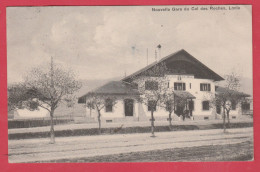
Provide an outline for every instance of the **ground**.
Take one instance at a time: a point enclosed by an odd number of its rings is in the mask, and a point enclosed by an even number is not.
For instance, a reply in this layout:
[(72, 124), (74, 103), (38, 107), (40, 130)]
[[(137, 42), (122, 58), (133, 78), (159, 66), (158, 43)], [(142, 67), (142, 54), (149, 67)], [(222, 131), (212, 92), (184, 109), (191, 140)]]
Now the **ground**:
[(156, 133), (156, 137), (150, 137), (149, 133), (126, 134), (110, 135), (89, 136), (65, 137), (56, 138), (56, 144), (49, 144), (49, 138), (36, 139), (14, 140), (9, 140), (9, 163), (30, 162), (112, 162), (124, 162), (129, 161), (133, 162), (140, 161), (230, 161), (253, 160), (253, 127), (249, 128), (243, 128), (229, 129), (227, 133), (223, 133), (223, 129), (184, 131), (162, 132)]
[[(108, 123), (102, 122), (102, 128), (107, 128), (120, 127), (122, 124), (124, 128), (129, 127), (142, 127), (149, 126), (151, 125), (150, 121), (137, 121), (133, 122), (128, 122), (112, 123)], [(70, 124), (56, 125), (55, 127), (55, 131), (69, 130), (84, 129), (98, 128), (98, 123), (96, 122), (97, 123), (92, 123), (74, 124)], [(184, 121), (172, 121), (173, 126), (178, 125), (202, 125), (217, 124), (221, 124), (224, 122), (220, 119), (216, 120), (192, 120), (188, 119)], [(18, 128), (8, 129), (8, 134), (23, 133), (47, 132), (49, 132), (50, 128), (50, 126), (42, 126), (44, 127), (24, 128)], [(253, 118), (244, 118), (240, 119), (231, 119), (231, 123), (238, 123), (253, 122)], [(155, 125), (158, 126), (168, 126), (169, 122), (165, 120), (166, 121), (155, 121)]]
[[(211, 146), (205, 146), (191, 147), (183, 148), (167, 149), (151, 151), (132, 153), (117, 154), (102, 156), (98, 156), (86, 158), (63, 159), (51, 161), (49, 162), (152, 162), (165, 161), (163, 162), (170, 161), (228, 161), (248, 161), (253, 160), (253, 146), (252, 142), (249, 141), (236, 144), (219, 145)], [(238, 148), (241, 151), (237, 152)]]

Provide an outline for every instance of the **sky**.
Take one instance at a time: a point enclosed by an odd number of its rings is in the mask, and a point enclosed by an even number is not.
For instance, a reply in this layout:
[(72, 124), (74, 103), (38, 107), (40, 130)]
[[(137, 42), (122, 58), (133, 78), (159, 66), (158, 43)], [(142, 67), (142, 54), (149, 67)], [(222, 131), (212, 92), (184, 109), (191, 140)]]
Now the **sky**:
[[(161, 44), (161, 58), (182, 49), (184, 49), (215, 72), (221, 75), (229, 74), (233, 71), (237, 73), (242, 77), (252, 78), (252, 17), (251, 6), (241, 6), (239, 10), (228, 10), (228, 6), (223, 10), (172, 11), (172, 7), (179, 8), (190, 7), (197, 7), (195, 6), (110, 6), (38, 7), (7, 7), (7, 55), (8, 83), (20, 82), (30, 69), (50, 61), (52, 55), (55, 62), (71, 68), (75, 71), (79, 79), (86, 80), (101, 80), (111, 78), (123, 77), (130, 74), (147, 65), (147, 48), (148, 50), (148, 64), (155, 62), (155, 52), (157, 45)], [(170, 11), (152, 11), (152, 8), (169, 8)], [(160, 59), (159, 54), (156, 59)]]

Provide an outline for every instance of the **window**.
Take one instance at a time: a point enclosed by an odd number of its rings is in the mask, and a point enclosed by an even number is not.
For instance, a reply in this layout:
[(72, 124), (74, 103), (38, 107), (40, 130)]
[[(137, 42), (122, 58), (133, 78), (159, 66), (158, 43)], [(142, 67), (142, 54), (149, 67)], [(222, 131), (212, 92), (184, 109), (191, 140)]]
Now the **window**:
[(106, 99), (105, 105), (106, 103), (105, 107), (105, 111), (108, 112), (112, 112), (113, 108), (113, 103), (111, 99)]
[(231, 103), (231, 110), (236, 110), (236, 103), (237, 102), (233, 101)]
[(191, 82), (190, 84), (190, 90), (191, 88)]
[(200, 91), (211, 91), (211, 85), (207, 83), (201, 83), (200, 86)]
[(158, 90), (158, 82), (154, 81), (145, 81), (145, 90)]
[(219, 86), (215, 86), (215, 91), (217, 91), (218, 87)]
[(174, 90), (176, 90), (183, 91), (181, 90), (185, 91), (186, 90), (186, 86), (185, 83), (175, 82), (174, 83)]
[(134, 89), (138, 89), (138, 84), (133, 82), (131, 85), (132, 88)]
[(168, 81), (167, 87), (169, 88), (169, 84), (170, 85)]
[(250, 103), (244, 102), (246, 103), (242, 103), (242, 108), (241, 106), (242, 110), (246, 111), (249, 110), (250, 110)]
[(216, 106), (216, 110), (217, 114), (221, 114), (221, 108), (220, 104), (217, 104)]
[(156, 101), (152, 100), (151, 100), (149, 101), (148, 102), (148, 111), (153, 111), (151, 110), (156, 111)]
[(209, 110), (209, 101), (203, 101), (202, 104), (202, 109), (205, 110)]

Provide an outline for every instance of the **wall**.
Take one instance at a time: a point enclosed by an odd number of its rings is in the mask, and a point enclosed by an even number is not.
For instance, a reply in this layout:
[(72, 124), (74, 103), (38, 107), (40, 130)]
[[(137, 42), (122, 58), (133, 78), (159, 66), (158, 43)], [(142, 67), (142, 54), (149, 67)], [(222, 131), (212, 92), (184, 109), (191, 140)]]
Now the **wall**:
[[(139, 120), (138, 111), (138, 103), (136, 99), (135, 101), (135, 98), (131, 96), (117, 96), (117, 100), (115, 105), (113, 106), (112, 111), (113, 112), (106, 112), (105, 107), (101, 110), (101, 120), (102, 122), (106, 122), (108, 120), (112, 120), (112, 122), (119, 121), (137, 121)], [(133, 116), (125, 116), (125, 112), (124, 99), (132, 99), (134, 100), (133, 109)], [(86, 109), (86, 116), (89, 117), (94, 118), (95, 121), (97, 121), (98, 114), (96, 109), (94, 109), (91, 111), (91, 115), (90, 116), (90, 111), (87, 107)]]
[[(216, 108), (214, 104), (212, 104), (212, 99), (215, 98), (215, 83), (213, 80), (205, 79), (200, 79), (196, 78), (192, 75), (168, 75), (164, 77), (164, 81), (159, 84), (162, 86), (168, 87), (168, 81), (169, 83), (169, 88), (167, 88), (167, 92), (174, 92), (174, 82), (184, 82), (186, 85), (186, 91), (190, 93), (197, 98), (193, 99), (194, 102), (194, 107), (193, 116), (195, 120), (203, 120), (206, 118), (210, 119), (221, 118), (222, 114), (218, 115), (216, 112)], [(146, 104), (137, 102), (134, 97), (124, 96), (118, 96), (117, 102), (113, 108), (113, 112), (105, 112), (105, 107), (101, 111), (101, 115), (102, 113), (101, 120), (103, 121), (112, 120), (112, 122), (121, 121), (148, 121), (151, 117), (151, 113), (148, 109)], [(134, 113), (133, 117), (125, 117), (124, 100), (125, 98), (130, 98), (134, 99)], [(154, 116), (156, 120), (167, 120), (169, 113), (165, 109), (165, 107), (161, 107), (157, 106), (155, 113), (154, 111)], [(138, 89), (144, 89), (144, 82), (147, 80), (156, 80), (156, 77), (141, 77), (134, 80), (138, 85)], [(236, 110), (230, 110), (230, 117), (234, 116), (238, 117), (241, 113), (241, 104), (238, 104)], [(207, 83), (211, 85), (211, 91), (200, 91), (200, 83)], [(210, 101), (210, 110), (203, 110), (202, 105), (202, 101)], [(92, 116), (97, 122), (97, 111), (92, 109)], [(180, 120), (179, 116), (172, 114), (173, 120)], [(88, 107), (86, 116), (90, 116)]]
[[(167, 84), (169, 81), (169, 86), (168, 91), (170, 92), (174, 91), (174, 82), (181, 82), (185, 83), (186, 87), (186, 91), (191, 93), (192, 95), (196, 97), (196, 99), (193, 99), (194, 103), (194, 107), (193, 116), (201, 116), (194, 119), (203, 119), (204, 115), (206, 118), (206, 116), (212, 118), (212, 116), (215, 116), (215, 111), (216, 111), (214, 106), (211, 107), (210, 110), (203, 110), (202, 107), (202, 101), (208, 100), (211, 101), (215, 96), (215, 83), (213, 80), (205, 79), (200, 79), (196, 78), (195, 79), (193, 75), (166, 75), (163, 79), (164, 81), (159, 84), (162, 86), (166, 86), (167, 88), (168, 84)], [(134, 82), (138, 83), (139, 90), (140, 89), (144, 89), (144, 84), (146, 80), (156, 80), (160, 82), (161, 79), (157, 79), (154, 77), (138, 77)], [(157, 107), (157, 109), (155, 113), (155, 117), (168, 117), (168, 112), (161, 107)], [(206, 91), (200, 91), (200, 83), (209, 83), (211, 86), (211, 90), (210, 92)], [(150, 118), (150, 113), (147, 109), (147, 105), (143, 105), (142, 111), (143, 110), (146, 116)]]
[[(234, 119), (241, 118), (243, 117), (242, 112), (241, 102), (238, 102), (236, 106), (236, 109), (234, 110), (231, 109), (229, 113), (230, 117), (230, 119)], [(218, 118), (222, 119), (223, 111), (223, 107), (221, 107), (221, 112), (222, 113), (218, 114)], [(228, 103), (231, 103), (229, 100)]]

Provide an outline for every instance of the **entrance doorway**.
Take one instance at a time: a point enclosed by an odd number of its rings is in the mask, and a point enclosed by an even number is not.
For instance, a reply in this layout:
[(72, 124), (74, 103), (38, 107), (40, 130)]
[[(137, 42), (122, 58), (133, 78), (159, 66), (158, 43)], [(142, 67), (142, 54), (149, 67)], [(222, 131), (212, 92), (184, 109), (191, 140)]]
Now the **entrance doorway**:
[(134, 105), (133, 107), (134, 100), (132, 99), (125, 99), (124, 102), (125, 112), (125, 116), (133, 116), (133, 109)]
[(194, 101), (192, 100), (190, 100), (188, 105), (190, 114), (191, 117), (192, 115), (192, 113), (194, 109)]
[(216, 105), (216, 113), (219, 114), (221, 113), (221, 107), (219, 103)]

